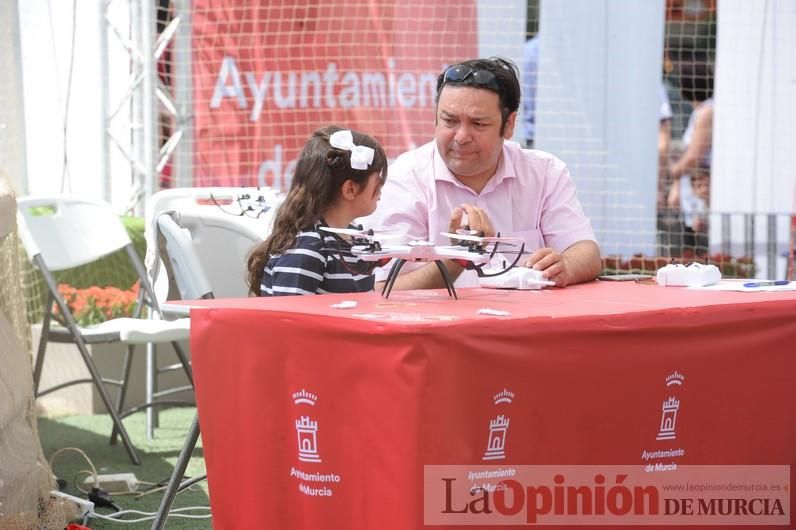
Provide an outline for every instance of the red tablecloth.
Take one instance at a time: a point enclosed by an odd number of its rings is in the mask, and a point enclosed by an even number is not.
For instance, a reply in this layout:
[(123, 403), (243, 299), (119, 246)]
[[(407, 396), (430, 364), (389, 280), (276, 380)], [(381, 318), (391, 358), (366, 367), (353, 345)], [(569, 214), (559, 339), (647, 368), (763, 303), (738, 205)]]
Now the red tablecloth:
[[(191, 348), (215, 529), (411, 529), (423, 527), (423, 465), (441, 464), (644, 465), (643, 452), (665, 451), (679, 455), (664, 460), (678, 464), (796, 464), (796, 292), (764, 293), (707, 292), (632, 283), (596, 282), (562, 289), (519, 292), (464, 289), (456, 302), (443, 291), (396, 292), (385, 301), (377, 293), (204, 301), (192, 311)], [(511, 420), (499, 447), (489, 447), (502, 422)], [(330, 306), (345, 299), (357, 302), (355, 309), (337, 309)], [(666, 402), (676, 403), (676, 416), (666, 421)], [(478, 315), (480, 308), (509, 312), (502, 316)]]

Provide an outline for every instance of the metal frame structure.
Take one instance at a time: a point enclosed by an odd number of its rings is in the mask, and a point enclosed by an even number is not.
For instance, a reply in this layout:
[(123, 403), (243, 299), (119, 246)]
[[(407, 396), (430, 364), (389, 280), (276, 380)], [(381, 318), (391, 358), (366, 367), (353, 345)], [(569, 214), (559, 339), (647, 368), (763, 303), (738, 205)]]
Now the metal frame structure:
[[(104, 0), (101, 32), (104, 48), (102, 68), (105, 80), (109, 78), (109, 50), (111, 45), (120, 44), (130, 59), (130, 72), (124, 93), (120, 98), (112, 99), (109, 82), (105, 85), (101, 102), (103, 109), (103, 128), (102, 165), (104, 177), (102, 195), (106, 200), (110, 200), (110, 160), (114, 149), (120, 153), (130, 166), (132, 189), (128, 204), (129, 209), (142, 213), (144, 200), (158, 190), (157, 178), (167, 164), (173, 163), (176, 186), (192, 186), (192, 109), (190, 0), (177, 0), (154, 2), (143, 0)], [(111, 3), (126, 1), (129, 11), (129, 27), (123, 27), (110, 16)], [(168, 86), (158, 74), (158, 65), (170, 50), (173, 58), (172, 86)], [(160, 33), (156, 31), (156, 9), (173, 8), (173, 15)], [(168, 136), (161, 144), (162, 119), (169, 121)], [(126, 117), (126, 109), (133, 118), (122, 124), (121, 132), (116, 132), (114, 126)]]
[(0, 171), (5, 170), (14, 190), (21, 195), (29, 194), (27, 175), (24, 100), (22, 80), (22, 63), (18, 5), (17, 2), (1, 2), (0, 7), (0, 51), (0, 68), (4, 74), (0, 82), (0, 100), (3, 104), (0, 108)]

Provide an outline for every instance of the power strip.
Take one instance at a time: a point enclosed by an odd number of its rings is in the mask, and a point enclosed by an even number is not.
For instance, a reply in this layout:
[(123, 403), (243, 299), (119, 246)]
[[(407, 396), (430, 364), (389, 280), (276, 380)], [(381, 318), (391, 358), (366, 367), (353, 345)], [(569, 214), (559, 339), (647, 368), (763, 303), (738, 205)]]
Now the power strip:
[(89, 476), (84, 479), (83, 483), (86, 488), (98, 487), (112, 494), (123, 492), (134, 492), (138, 490), (139, 483), (134, 473), (118, 473), (116, 474), (101, 474), (97, 475), (96, 480), (93, 476)]
[(94, 513), (94, 503), (88, 500), (77, 497), (55, 490), (54, 490), (49, 493), (55, 502), (61, 502), (74, 509), (76, 514), (75, 519), (80, 519), (81, 520)]

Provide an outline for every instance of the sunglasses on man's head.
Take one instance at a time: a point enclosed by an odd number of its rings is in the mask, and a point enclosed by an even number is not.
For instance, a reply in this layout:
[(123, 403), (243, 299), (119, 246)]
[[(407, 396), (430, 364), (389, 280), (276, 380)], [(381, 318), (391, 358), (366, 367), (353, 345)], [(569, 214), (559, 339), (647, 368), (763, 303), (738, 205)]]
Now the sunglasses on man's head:
[(449, 83), (461, 83), (470, 86), (486, 88), (499, 91), (500, 87), (494, 74), (488, 70), (478, 69), (474, 69), (464, 65), (455, 65), (448, 68), (445, 72), (443, 78), (443, 85)]

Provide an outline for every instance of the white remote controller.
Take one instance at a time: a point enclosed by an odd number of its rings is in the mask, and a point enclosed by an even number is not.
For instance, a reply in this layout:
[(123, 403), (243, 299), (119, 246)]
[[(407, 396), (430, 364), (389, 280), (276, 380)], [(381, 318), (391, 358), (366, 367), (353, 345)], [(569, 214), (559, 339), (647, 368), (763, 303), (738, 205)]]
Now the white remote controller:
[[(526, 290), (541, 289), (546, 286), (551, 286), (556, 284), (546, 279), (541, 271), (536, 270), (524, 267), (516, 267), (504, 273), (496, 276), (482, 277), (478, 278), (480, 286), (485, 288)], [(484, 273), (498, 272), (485, 269)]]
[(721, 278), (721, 271), (714, 265), (705, 265), (697, 263), (692, 263), (688, 265), (678, 264), (670, 264), (658, 269), (656, 278), (658, 285), (665, 286), (701, 287), (715, 284), (719, 282)]

